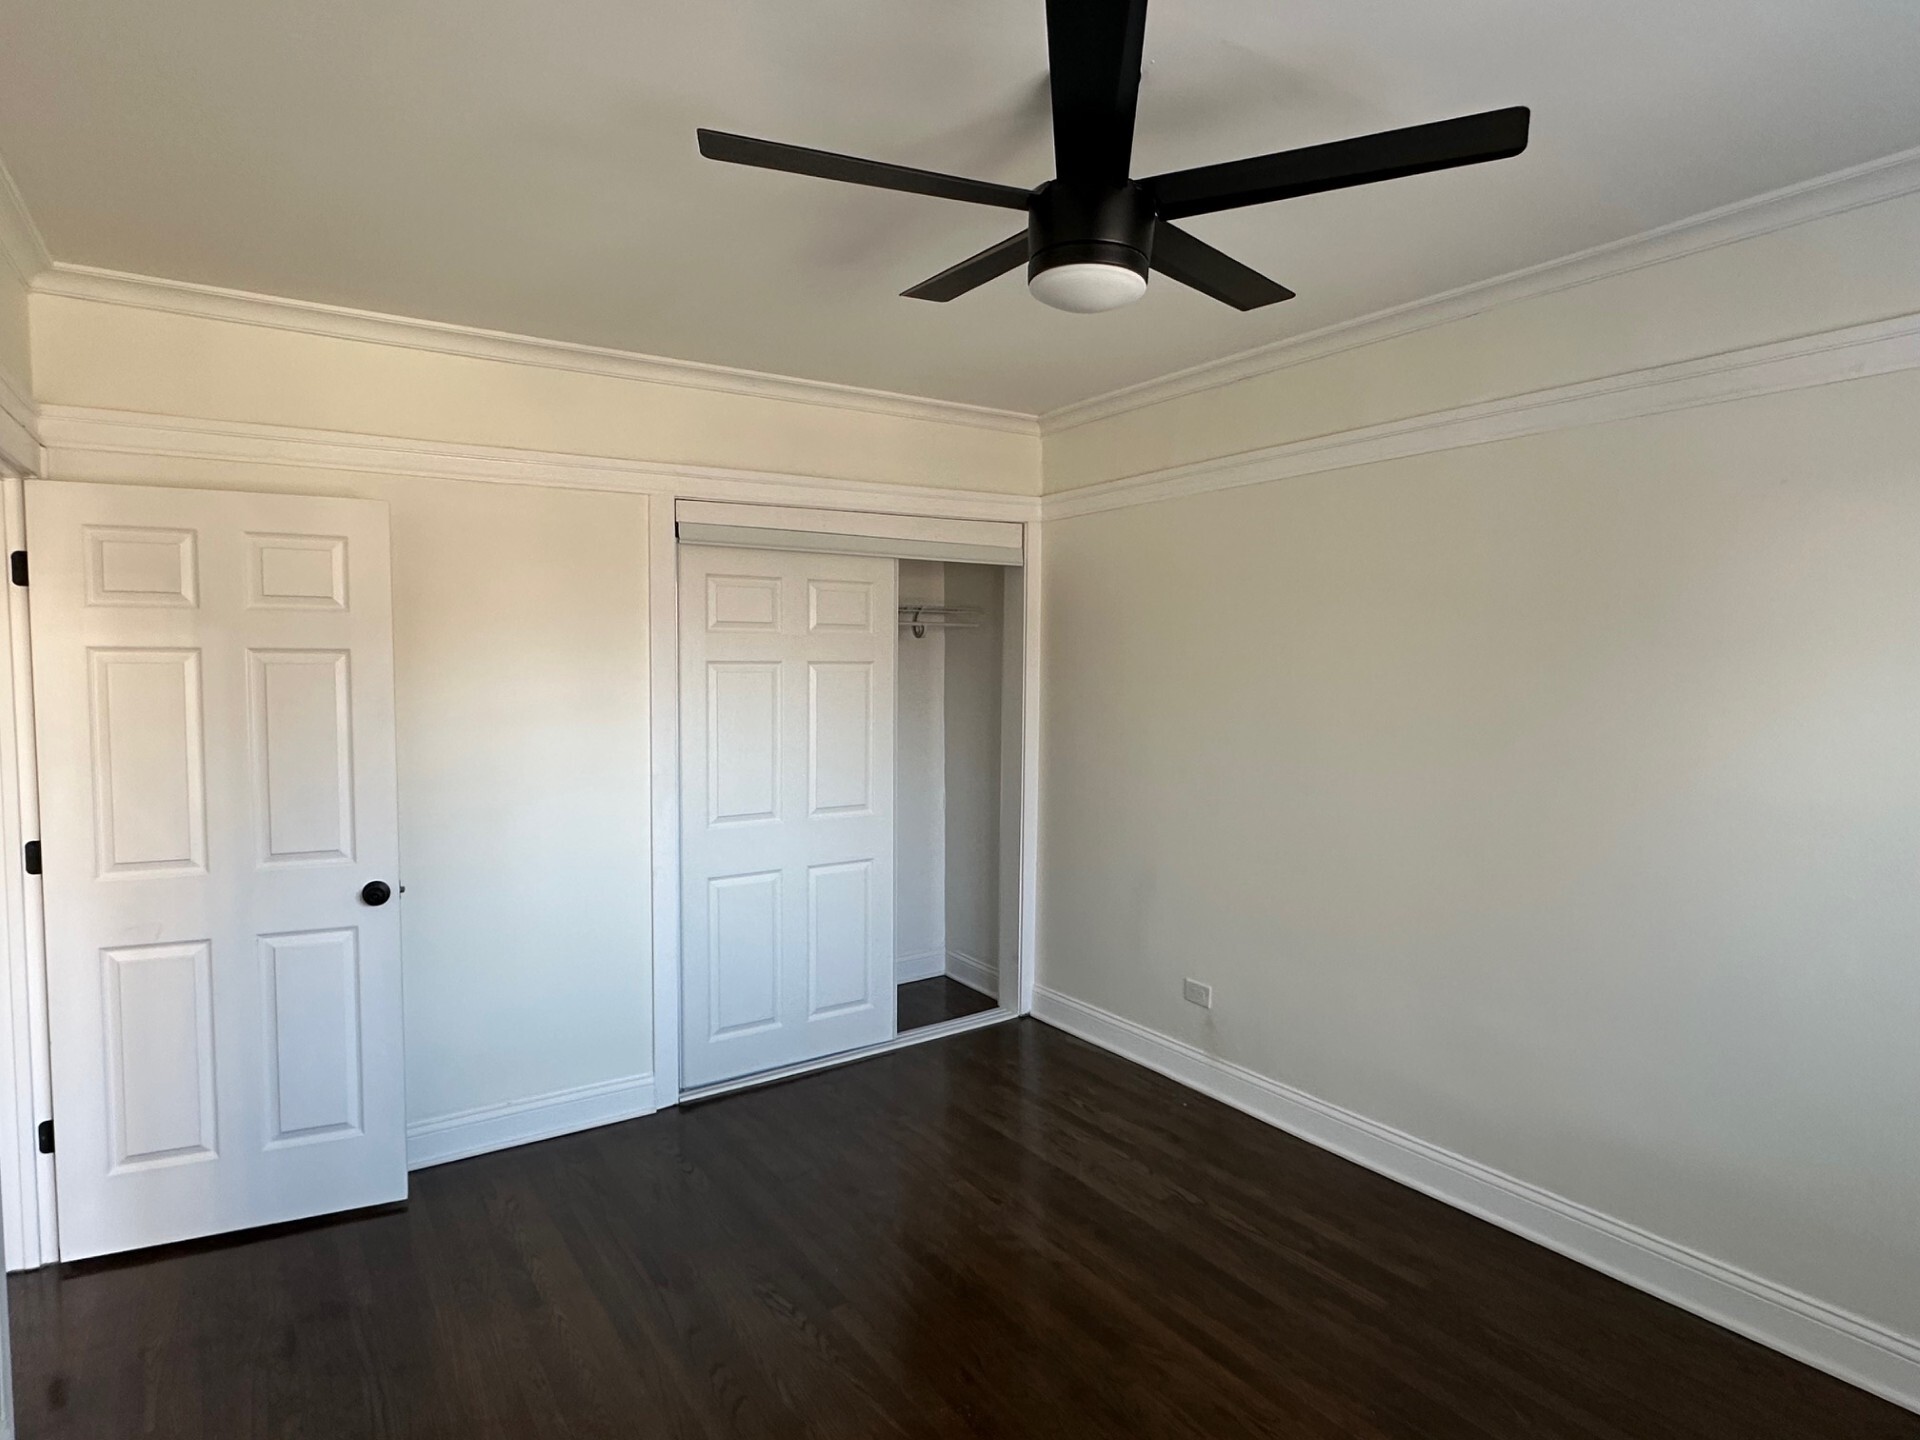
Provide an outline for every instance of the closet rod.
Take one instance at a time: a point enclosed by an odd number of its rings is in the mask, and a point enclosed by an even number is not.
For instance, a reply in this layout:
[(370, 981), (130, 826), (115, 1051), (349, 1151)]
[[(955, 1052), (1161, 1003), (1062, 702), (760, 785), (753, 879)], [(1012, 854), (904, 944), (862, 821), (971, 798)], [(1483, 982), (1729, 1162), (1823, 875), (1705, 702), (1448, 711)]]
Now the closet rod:
[(935, 604), (908, 604), (898, 606), (899, 623), (910, 629), (915, 638), (924, 638), (928, 629), (970, 629), (979, 627), (981, 611), (974, 607), (953, 607)]

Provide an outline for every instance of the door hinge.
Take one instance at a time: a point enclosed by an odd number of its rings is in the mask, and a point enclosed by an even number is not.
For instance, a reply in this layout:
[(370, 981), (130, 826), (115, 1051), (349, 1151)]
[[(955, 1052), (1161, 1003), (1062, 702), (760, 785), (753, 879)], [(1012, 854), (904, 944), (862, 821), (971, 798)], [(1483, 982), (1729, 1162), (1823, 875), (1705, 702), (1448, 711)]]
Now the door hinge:
[(10, 574), (12, 583), (17, 586), (25, 587), (29, 585), (28, 572), (28, 553), (24, 550), (14, 550), (10, 556)]
[(26, 874), (36, 876), (42, 874), (42, 862), (41, 843), (38, 839), (24, 843), (24, 866)]
[(39, 1123), (37, 1131), (37, 1147), (40, 1154), (53, 1154), (55, 1151), (54, 1122), (51, 1118)]

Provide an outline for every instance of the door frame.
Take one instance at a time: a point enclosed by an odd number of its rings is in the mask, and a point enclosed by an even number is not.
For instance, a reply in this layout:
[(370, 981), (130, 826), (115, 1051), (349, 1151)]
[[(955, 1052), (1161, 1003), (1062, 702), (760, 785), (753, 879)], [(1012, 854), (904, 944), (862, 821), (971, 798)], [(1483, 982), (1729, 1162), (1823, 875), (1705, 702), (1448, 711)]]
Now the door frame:
[[(681, 1021), (680, 812), (679, 545), (675, 525), (676, 500), (710, 497), (656, 493), (649, 497), (648, 523), (650, 796), (652, 852), (653, 1067), (656, 1105), (676, 1105), (682, 1095), (680, 1031)], [(1038, 947), (1038, 873), (1042, 610), (1042, 525), (1030, 519), (1021, 521), (1024, 563), (1021, 567), (1022, 633), (1021, 789), (1018, 938), (1013, 1016), (1031, 1012)], [(992, 1012), (914, 1031), (882, 1043), (759, 1075), (700, 1088), (702, 1097), (853, 1061), (1007, 1019), (1005, 1012)], [(909, 509), (903, 504), (888, 514), (931, 521), (972, 518), (933, 507)], [(806, 508), (822, 512), (853, 508), (814, 504)], [(905, 496), (888, 495), (885, 504), (905, 503)]]

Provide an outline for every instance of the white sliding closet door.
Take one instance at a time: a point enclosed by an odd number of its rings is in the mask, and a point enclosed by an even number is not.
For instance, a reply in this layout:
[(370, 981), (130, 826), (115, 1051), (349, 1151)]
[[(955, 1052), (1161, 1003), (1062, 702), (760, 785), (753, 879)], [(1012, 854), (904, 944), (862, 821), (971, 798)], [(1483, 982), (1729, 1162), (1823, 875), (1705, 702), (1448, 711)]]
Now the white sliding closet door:
[(398, 886), (387, 508), (372, 501), (32, 481), (27, 488), (32, 653), (39, 761), (60, 1254), (66, 1260), (402, 1199), (406, 1195), (398, 906), (373, 883)]
[(683, 1084), (691, 1089), (883, 1041), (893, 1037), (894, 748), (897, 564), (891, 558), (683, 546), (680, 550), (683, 950)]

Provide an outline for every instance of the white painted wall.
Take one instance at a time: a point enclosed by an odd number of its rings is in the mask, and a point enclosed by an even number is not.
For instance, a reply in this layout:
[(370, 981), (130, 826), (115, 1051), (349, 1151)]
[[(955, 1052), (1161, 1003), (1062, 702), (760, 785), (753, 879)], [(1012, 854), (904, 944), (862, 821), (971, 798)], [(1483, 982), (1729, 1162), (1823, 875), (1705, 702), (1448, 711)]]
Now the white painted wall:
[(141, 457), (94, 457), (80, 473), (65, 465), (62, 477), (375, 497), (391, 506), (402, 877), (409, 1128), (492, 1107), (533, 1101), (649, 1074), (651, 1069), (645, 497), (213, 463), (156, 467)]
[[(516, 1107), (555, 1105), (527, 1124), (586, 1122), (646, 1102), (652, 1054), (647, 758), (647, 501), (644, 497), (66, 449), (50, 453), (49, 473), (64, 478), (377, 496), (393, 505), (396, 636), (410, 1123), (433, 1159), (459, 1152), (465, 1135), (498, 1143), (517, 1134)], [(1036, 494), (1039, 444), (1033, 434), (518, 363), (40, 292), (30, 298), (35, 392), (42, 405), (520, 449), (853, 480)], [(944, 953), (944, 902), (928, 899), (929, 951)], [(926, 828), (937, 843), (945, 833), (937, 811)]]
[[(904, 628), (898, 630), (895, 825), (895, 956), (899, 980), (924, 979), (942, 972), (945, 962), (947, 918), (946, 833), (946, 635), (935, 629), (916, 639)], [(899, 563), (901, 604), (944, 604), (946, 567), (937, 562), (904, 560)]]
[[(1920, 1337), (1920, 1128), (1912, 1120), (1920, 1083), (1920, 564), (1920, 372), (1905, 372), (1048, 522), (1041, 985), (1858, 1316), (1894, 1337)], [(1049, 437), (1048, 485), (1065, 487), (1559, 382), (1920, 310), (1920, 199), (1840, 215)], [(1186, 974), (1217, 987), (1211, 1013), (1181, 1002)]]

